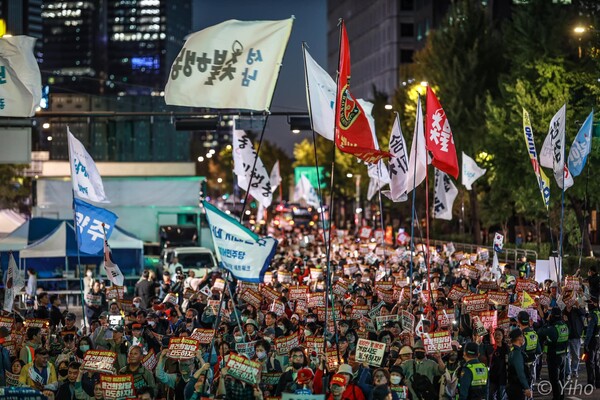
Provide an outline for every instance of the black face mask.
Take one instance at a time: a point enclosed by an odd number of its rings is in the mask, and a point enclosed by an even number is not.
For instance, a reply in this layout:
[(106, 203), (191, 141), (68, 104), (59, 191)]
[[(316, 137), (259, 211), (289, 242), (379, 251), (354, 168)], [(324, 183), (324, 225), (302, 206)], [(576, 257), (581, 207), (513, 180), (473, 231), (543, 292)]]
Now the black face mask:
[(190, 318), (186, 318), (186, 323), (192, 323), (193, 320)]
[(425, 358), (425, 352), (418, 351), (414, 353), (416, 359), (417, 359), (421, 360)]
[(66, 377), (68, 374), (68, 369), (60, 369), (59, 372), (59, 376), (64, 377)]
[(391, 358), (397, 358), (399, 354), (399, 352), (395, 350), (391, 350), (390, 353)]
[(292, 363), (292, 365), (295, 370), (298, 370), (302, 368), (303, 367), (303, 363), (299, 362), (296, 362)]

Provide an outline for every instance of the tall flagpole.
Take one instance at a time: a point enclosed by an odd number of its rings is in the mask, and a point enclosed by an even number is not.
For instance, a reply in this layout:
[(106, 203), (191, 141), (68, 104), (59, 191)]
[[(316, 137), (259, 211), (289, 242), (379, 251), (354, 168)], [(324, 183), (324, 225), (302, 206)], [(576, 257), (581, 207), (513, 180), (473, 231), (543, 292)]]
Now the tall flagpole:
[[(385, 239), (385, 231), (384, 227), (383, 210), (382, 202), (381, 187), (381, 181), (379, 181), (378, 184), (379, 209), (380, 211), (380, 224), (382, 232), (381, 244), (382, 248), (384, 247)], [(380, 163), (379, 161), (377, 165), (378, 171), (378, 176), (380, 179), (382, 175), (381, 172)], [(384, 259), (385, 257), (385, 250), (384, 252)]]
[(415, 130), (417, 133), (414, 137), (415, 143), (415, 158), (414, 162), (412, 195), (411, 218), (411, 230), (409, 250), (411, 256), (410, 257), (409, 271), (410, 277), (411, 290), (412, 292), (413, 274), (413, 257), (412, 253), (414, 245), (414, 221), (416, 213), (415, 207), (416, 197), (416, 172), (418, 155), (418, 125), (420, 122), (422, 125), (422, 113), (419, 106), (421, 101), (419, 93), (418, 98), (418, 103), (416, 121)]

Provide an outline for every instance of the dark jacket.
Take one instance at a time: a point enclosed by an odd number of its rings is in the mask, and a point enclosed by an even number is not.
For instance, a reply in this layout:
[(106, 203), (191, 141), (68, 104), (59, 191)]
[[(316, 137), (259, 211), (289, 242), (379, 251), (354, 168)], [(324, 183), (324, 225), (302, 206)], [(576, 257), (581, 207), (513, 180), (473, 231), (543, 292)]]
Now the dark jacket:
[(584, 322), (585, 312), (581, 308), (573, 307), (570, 311), (566, 313), (568, 319), (567, 324), (569, 328), (569, 339), (581, 339), (584, 327)]
[(145, 279), (142, 279), (136, 283), (135, 287), (135, 291), (134, 295), (141, 298), (141, 308), (145, 309), (149, 308), (150, 299), (154, 296), (154, 283)]

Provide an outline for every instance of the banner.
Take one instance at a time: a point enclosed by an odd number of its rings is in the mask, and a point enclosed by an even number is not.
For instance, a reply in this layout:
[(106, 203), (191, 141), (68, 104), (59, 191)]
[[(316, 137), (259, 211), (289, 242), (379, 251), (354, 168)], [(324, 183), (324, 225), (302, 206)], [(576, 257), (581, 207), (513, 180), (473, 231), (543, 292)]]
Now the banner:
[[(117, 215), (110, 211), (99, 207), (94, 206), (78, 198), (74, 198), (74, 207), (77, 229), (76, 229), (79, 248), (81, 252), (95, 255), (102, 251), (105, 237), (104, 232), (106, 232), (106, 239), (110, 238), (118, 217)], [(119, 286), (124, 285), (121, 282)]]
[(23, 279), (21, 276), (21, 272), (18, 267), (15, 260), (12, 251), (9, 254), (8, 270), (6, 276), (6, 280), (4, 297), (3, 310), (9, 312), (9, 313), (13, 311), (13, 305), (15, 296), (20, 292), (23, 286)]
[(238, 353), (238, 354), (243, 355), (249, 359), (253, 358), (256, 352), (255, 348), (257, 341), (251, 341), (253, 342), (237, 343), (235, 344), (235, 348)]
[(313, 130), (330, 141), (334, 141), (334, 112), (336, 93), (336, 83), (330, 76), (312, 57), (307, 50), (303, 45), (303, 50), (305, 63), (306, 87), (307, 102)]
[(277, 21), (248, 21), (228, 20), (190, 35), (173, 63), (165, 91), (165, 104), (193, 107), (227, 109), (268, 110), (276, 83), (282, 60), (292, 28), (293, 18)]
[(480, 168), (472, 158), (462, 152), (462, 183), (466, 188), (468, 190), (472, 190), (472, 184), (478, 179), (486, 173), (486, 169)]
[(171, 337), (169, 341), (168, 351), (166, 355), (169, 358), (173, 359), (182, 360), (191, 359), (195, 357), (199, 347), (199, 342), (194, 339), (183, 337)]
[(382, 364), (385, 350), (386, 346), (385, 343), (376, 342), (364, 339), (359, 339), (357, 343), (356, 350), (356, 361), (360, 363), (365, 362), (372, 366), (378, 367)]
[(488, 309), (487, 296), (485, 293), (480, 295), (472, 295), (463, 297), (462, 302), (463, 300), (463, 312), (466, 313), (474, 312), (487, 311)]
[(421, 100), (419, 96), (418, 98), (414, 131), (408, 165), (407, 188), (407, 194), (409, 193), (421, 184), (425, 180), (427, 169), (428, 157), (424, 132)]
[(458, 193), (458, 190), (447, 174), (435, 168), (435, 181), (434, 204), (434, 218), (448, 220), (452, 220), (452, 207), (455, 199)]
[(368, 118), (363, 108), (350, 92), (350, 52), (348, 39), (345, 25), (342, 20), (340, 31), (340, 52), (338, 69), (339, 75), (336, 96), (335, 129), (335, 142), (336, 146), (340, 151), (351, 154), (368, 163), (374, 163), (383, 157), (390, 157), (389, 153), (376, 149), (376, 139), (375, 134), (370, 127)]
[(274, 165), (271, 171), (270, 175), (271, 191), (275, 192), (276, 188), (281, 184), (282, 180), (280, 173), (280, 167), (279, 160), (277, 160)]
[(571, 175), (565, 162), (565, 146), (566, 104), (564, 104), (551, 120), (548, 133), (544, 141), (540, 154), (540, 165), (548, 168), (552, 168), (554, 173), (555, 179), (559, 187), (566, 189), (573, 185), (573, 180)]
[(568, 168), (572, 175), (573, 176), (578, 176), (582, 171), (585, 165), (588, 155), (591, 151), (592, 143), (593, 115), (593, 110), (585, 120), (571, 146), (568, 158)]
[(136, 394), (135, 395), (134, 379), (132, 374), (120, 375), (111, 375), (101, 374), (100, 379), (103, 395), (105, 399), (116, 399), (135, 398)]
[(391, 155), (389, 162), (390, 186), (389, 197), (394, 202), (406, 201), (407, 197), (406, 193), (409, 184), (408, 179), (409, 163), (406, 148), (406, 144), (402, 132), (398, 113), (397, 112), (392, 129), (389, 144), (389, 151)]
[(262, 365), (258, 362), (252, 361), (243, 356), (235, 354), (231, 354), (227, 363), (228, 371), (228, 375), (253, 385), (258, 383), (258, 377), (259, 373), (262, 369)]
[(317, 193), (307, 177), (303, 174), (295, 187), (294, 196), (294, 200), (297, 201), (304, 199), (308, 205), (312, 206), (317, 208), (320, 207), (320, 201)]
[(537, 152), (533, 135), (533, 132), (528, 112), (523, 108), (523, 125), (525, 141), (533, 168), (537, 178), (540, 191), (546, 208), (548, 209), (550, 197), (550, 184), (548, 178), (540, 167), (538, 160)]
[[(237, 177), (237, 183), (240, 188), (248, 192), (259, 202), (266, 208), (270, 206), (272, 201), (272, 190), (270, 178), (252, 143), (244, 131), (235, 129), (233, 133), (233, 149), (234, 173)], [(252, 176), (252, 182), (249, 181)]]
[(262, 373), (260, 382), (264, 385), (268, 385), (277, 386), (281, 378), (282, 372), (274, 372), (270, 373)]
[(34, 54), (35, 38), (23, 35), (11, 36), (6, 35), (0, 38), (0, 86), (1, 90), (0, 107), (0, 117), (33, 117), (42, 97), (42, 81), (39, 67)]
[(82, 369), (84, 370), (96, 372), (112, 374), (116, 373), (114, 365), (117, 356), (115, 352), (103, 350), (87, 350), (84, 355), (84, 359), (82, 365)]
[(209, 226), (211, 231), (216, 253), (220, 266), (230, 271), (237, 280), (259, 283), (263, 281), (263, 277), (275, 253), (278, 241), (271, 237), (260, 237), (255, 233), (241, 224), (229, 215), (219, 210), (211, 204), (205, 201), (204, 205)]
[(450, 331), (440, 331), (436, 332), (422, 335), (422, 339), (425, 350), (427, 354), (437, 353), (435, 352), (446, 353), (452, 351), (452, 337)]
[(37, 390), (27, 387), (0, 387), (0, 400), (47, 400), (48, 398)]
[(215, 335), (215, 329), (210, 329), (196, 328), (190, 336), (191, 339), (194, 339), (198, 341), (198, 343), (203, 344), (210, 344), (212, 340), (212, 339)]
[(277, 337), (275, 340), (275, 346), (279, 355), (283, 356), (288, 354), (291, 349), (299, 346), (300, 342), (299, 337), (299, 333), (297, 332), (290, 335), (282, 337)]
[(427, 107), (426, 130), (427, 134), (425, 137), (427, 149), (431, 152), (433, 157), (432, 164), (438, 169), (452, 176), (457, 180), (459, 171), (456, 151), (452, 132), (446, 115), (431, 87), (427, 85)]
[(71, 132), (67, 126), (68, 145), (69, 151), (69, 158), (71, 169), (71, 174), (73, 190), (74, 194), (80, 198), (99, 203), (110, 203), (105, 194), (101, 177), (93, 160), (83, 145)]

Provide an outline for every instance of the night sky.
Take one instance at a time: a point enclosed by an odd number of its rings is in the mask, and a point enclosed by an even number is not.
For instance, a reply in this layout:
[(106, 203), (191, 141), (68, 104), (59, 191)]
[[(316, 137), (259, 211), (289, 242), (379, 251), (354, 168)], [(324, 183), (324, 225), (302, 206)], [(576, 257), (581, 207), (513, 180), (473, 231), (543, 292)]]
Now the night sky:
[[(197, 31), (230, 19), (248, 20), (275, 20), (286, 19), (294, 15), (295, 19), (280, 73), (271, 110), (275, 112), (307, 112), (304, 77), (303, 60), (301, 46), (303, 41), (307, 42), (311, 54), (320, 65), (326, 69), (327, 39), (327, 0), (224, 0), (220, 1), (210, 0), (194, 0), (193, 30)], [(311, 133), (303, 132), (297, 135), (292, 134), (285, 117), (270, 117), (265, 135), (265, 139), (277, 144), (292, 156), (293, 144), (304, 138), (310, 137)]]

